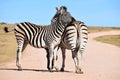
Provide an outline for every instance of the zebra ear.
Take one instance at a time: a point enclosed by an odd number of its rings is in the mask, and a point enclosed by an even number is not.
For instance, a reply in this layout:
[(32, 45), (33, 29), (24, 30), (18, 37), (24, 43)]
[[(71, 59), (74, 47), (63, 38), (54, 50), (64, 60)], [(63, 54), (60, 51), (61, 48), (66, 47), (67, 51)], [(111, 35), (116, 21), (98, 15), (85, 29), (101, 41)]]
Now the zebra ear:
[(65, 6), (61, 6), (60, 9), (64, 11), (67, 11), (67, 7)]
[(57, 14), (61, 14), (61, 12), (60, 8), (56, 7), (57, 13)]
[(58, 11), (58, 7), (56, 7), (57, 12)]

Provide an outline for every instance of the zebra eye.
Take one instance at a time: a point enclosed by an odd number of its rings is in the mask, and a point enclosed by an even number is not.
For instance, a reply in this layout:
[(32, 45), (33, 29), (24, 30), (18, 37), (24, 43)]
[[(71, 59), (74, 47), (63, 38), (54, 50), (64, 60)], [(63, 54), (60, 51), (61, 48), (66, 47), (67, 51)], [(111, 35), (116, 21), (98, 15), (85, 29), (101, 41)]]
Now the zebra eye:
[(55, 18), (52, 20), (50, 21), (54, 23), (55, 21), (56, 23), (57, 18)]
[(56, 18), (53, 20), (56, 21), (58, 19)]

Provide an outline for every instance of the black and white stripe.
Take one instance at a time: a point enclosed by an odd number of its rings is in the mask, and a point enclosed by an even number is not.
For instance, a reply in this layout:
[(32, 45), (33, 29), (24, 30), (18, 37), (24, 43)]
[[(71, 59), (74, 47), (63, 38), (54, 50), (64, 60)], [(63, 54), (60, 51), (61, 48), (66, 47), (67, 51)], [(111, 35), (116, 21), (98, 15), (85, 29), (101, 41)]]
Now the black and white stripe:
[(72, 24), (67, 27), (66, 28), (64, 33), (63, 36), (60, 46), (62, 51), (62, 59), (63, 57), (61, 71), (64, 71), (65, 63), (65, 56), (66, 58), (65, 54), (66, 56), (65, 51), (66, 49), (71, 50), (72, 54), (72, 58), (73, 58), (75, 64), (76, 70), (77, 73), (81, 73), (81, 69), (79, 64), (80, 58), (80, 56), (78, 54), (79, 49), (80, 51), (81, 56), (83, 52), (87, 43), (88, 37), (88, 32), (86, 24), (85, 26), (83, 22), (78, 21), (74, 21)]
[[(45, 26), (41, 26), (27, 22), (23, 22), (16, 25), (14, 29), (15, 34), (18, 45), (17, 55), (17, 59), (16, 64), (18, 68), (18, 70), (22, 70), (21, 65), (20, 59), (22, 51), (24, 50), (27, 44), (29, 44), (33, 46), (33, 47), (40, 48), (44, 48), (48, 50), (49, 55), (47, 56), (48, 58), (49, 63), (48, 68), (49, 70), (53, 70), (51, 69), (54, 67), (57, 69), (55, 65), (52, 67), (52, 60), (54, 60), (54, 65), (55, 63), (56, 55), (55, 48), (58, 47), (58, 46), (61, 41), (61, 37), (67, 24), (69, 24), (72, 20), (72, 18), (69, 13), (65, 13), (68, 15), (65, 15), (61, 13), (59, 13), (59, 9), (57, 9), (57, 11), (56, 15), (52, 18), (57, 20), (50, 25)], [(7, 31), (6, 27), (5, 30), (6, 31)], [(67, 19), (64, 19), (65, 18)]]
[[(68, 25), (65, 29), (65, 30), (62, 36), (62, 40), (59, 46), (60, 48), (61, 46), (62, 54), (62, 64), (61, 71), (64, 71), (65, 63), (65, 58), (66, 56), (65, 51), (66, 49), (71, 50), (72, 54), (72, 57), (74, 61), (76, 70), (77, 73), (81, 73), (81, 69), (79, 65), (80, 60), (80, 56), (78, 56), (78, 52), (79, 50), (82, 58), (82, 55), (85, 49), (88, 39), (88, 29), (86, 25), (82, 22), (80, 21), (76, 21), (72, 16), (73, 23)], [(57, 20), (53, 19), (52, 22), (56, 21)], [(62, 10), (64, 11), (68, 10), (66, 9)], [(63, 5), (61, 8), (64, 7)]]
[(82, 22), (80, 24), (80, 50), (81, 56), (84, 52), (85, 48), (88, 41), (88, 29), (86, 25)]

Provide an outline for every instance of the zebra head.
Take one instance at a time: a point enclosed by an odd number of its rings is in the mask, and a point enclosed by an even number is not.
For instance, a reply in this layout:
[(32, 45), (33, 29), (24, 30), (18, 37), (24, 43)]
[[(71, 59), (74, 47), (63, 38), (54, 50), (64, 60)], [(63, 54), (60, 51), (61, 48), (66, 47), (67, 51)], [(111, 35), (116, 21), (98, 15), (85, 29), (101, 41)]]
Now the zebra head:
[(70, 24), (74, 21), (77, 21), (69, 14), (71, 13), (67, 12), (67, 7), (63, 6), (59, 7), (61, 8), (56, 7), (57, 12), (56, 13), (54, 17), (52, 18), (51, 22), (52, 24), (56, 22), (57, 20), (66, 26)]
[(61, 23), (65, 26), (66, 26), (72, 22), (73, 21), (73, 17), (71, 16), (69, 12), (67, 12), (67, 8), (64, 6), (62, 6), (59, 8), (56, 7), (57, 12), (56, 13), (54, 17), (52, 18), (51, 22), (52, 24), (56, 22), (57, 21)]

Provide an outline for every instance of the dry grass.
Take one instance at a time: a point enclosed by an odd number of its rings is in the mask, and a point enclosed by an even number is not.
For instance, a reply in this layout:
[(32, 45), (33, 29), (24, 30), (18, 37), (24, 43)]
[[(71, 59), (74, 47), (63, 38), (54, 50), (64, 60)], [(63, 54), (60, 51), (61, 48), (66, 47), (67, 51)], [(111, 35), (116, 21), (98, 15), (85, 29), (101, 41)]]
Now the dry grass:
[(4, 32), (3, 28), (6, 26), (10, 28), (11, 30), (14, 26), (15, 25), (5, 24), (0, 24), (0, 62), (3, 62), (8, 61), (12, 59), (16, 56), (16, 47), (17, 49), (16, 40), (14, 34), (14, 32), (6, 33)]
[[(95, 38), (95, 40), (105, 43), (112, 44), (120, 47), (120, 35), (110, 35), (106, 36), (102, 36)], [(120, 27), (116, 28), (118, 27), (94, 27), (90, 26), (92, 27), (88, 27), (89, 33), (92, 33), (105, 31), (118, 30), (120, 31)]]
[(98, 27), (92, 26), (88, 26), (88, 29), (89, 33), (92, 33), (105, 31), (116, 30), (120, 30), (120, 28), (112, 27)]
[(120, 35), (105, 35), (107, 36), (102, 36), (95, 38), (95, 40), (105, 43), (106, 43), (118, 46), (119, 48), (120, 46)]

